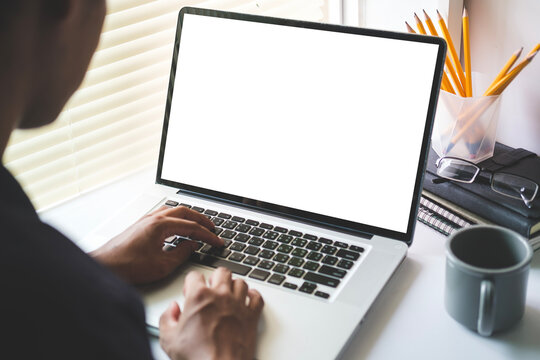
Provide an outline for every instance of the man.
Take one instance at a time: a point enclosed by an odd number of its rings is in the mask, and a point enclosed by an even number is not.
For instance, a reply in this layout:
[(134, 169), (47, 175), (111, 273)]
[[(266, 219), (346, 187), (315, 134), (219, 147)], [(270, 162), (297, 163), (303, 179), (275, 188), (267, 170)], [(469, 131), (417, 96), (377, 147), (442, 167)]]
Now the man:
[[(56, 230), (41, 222), (30, 202), (16, 181), (2, 164), (0, 168), (0, 290), (0, 306), (3, 334), (0, 338), (2, 358), (113, 359), (118, 358), (135, 359), (151, 357), (145, 327), (143, 307), (134, 290), (118, 278), (133, 284), (150, 282), (164, 277), (188, 258), (195, 245), (188, 240), (172, 252), (162, 252), (162, 239), (174, 234), (181, 234), (219, 247), (224, 241), (212, 233), (213, 224), (203, 216), (185, 208), (161, 209), (141, 219), (128, 230), (88, 256)], [(0, 154), (4, 151), (13, 128), (35, 128), (53, 121), (81, 82), (97, 44), (105, 13), (105, 0), (1, 0), (0, 8)], [(160, 323), (160, 344), (172, 359), (204, 359), (219, 358), (252, 359), (255, 351), (257, 325), (263, 305), (261, 295), (240, 279), (232, 280), (229, 270), (217, 269), (207, 283), (201, 274), (189, 273), (184, 290), (186, 300), (183, 311), (174, 302), (162, 316)]]

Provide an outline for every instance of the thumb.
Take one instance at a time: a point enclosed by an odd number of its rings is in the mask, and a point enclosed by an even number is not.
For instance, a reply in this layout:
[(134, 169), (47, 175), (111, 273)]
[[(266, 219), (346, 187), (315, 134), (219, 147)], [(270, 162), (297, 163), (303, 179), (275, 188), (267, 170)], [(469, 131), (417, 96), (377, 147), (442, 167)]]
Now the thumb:
[(180, 307), (177, 302), (173, 301), (169, 306), (163, 313), (160, 318), (159, 324), (160, 332), (166, 332), (177, 324), (179, 320), (181, 313)]

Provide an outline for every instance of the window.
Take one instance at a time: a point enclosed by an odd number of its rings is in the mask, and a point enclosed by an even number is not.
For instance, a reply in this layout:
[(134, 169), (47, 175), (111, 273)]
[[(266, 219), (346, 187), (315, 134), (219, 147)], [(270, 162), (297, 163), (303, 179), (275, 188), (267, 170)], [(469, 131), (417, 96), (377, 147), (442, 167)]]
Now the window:
[(171, 58), (178, 10), (184, 5), (314, 21), (328, 21), (330, 3), (337, 3), (332, 0), (138, 0), (108, 0), (108, 11), (99, 46), (82, 85), (53, 124), (39, 129), (14, 132), (4, 155), (4, 164), (14, 174), (38, 209), (43, 209), (153, 164), (157, 161), (158, 149), (166, 97)]

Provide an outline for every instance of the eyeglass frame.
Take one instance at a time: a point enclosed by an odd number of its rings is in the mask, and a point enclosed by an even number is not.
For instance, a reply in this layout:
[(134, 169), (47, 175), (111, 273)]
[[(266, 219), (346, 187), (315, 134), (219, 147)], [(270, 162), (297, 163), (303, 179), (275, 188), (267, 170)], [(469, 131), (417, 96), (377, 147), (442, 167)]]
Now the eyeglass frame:
[(520, 191), (519, 193), (523, 201), (528, 208), (532, 208), (532, 203), (536, 198), (538, 191), (540, 187), (537, 182), (528, 178), (518, 175), (509, 173), (502, 171), (494, 171), (486, 169), (483, 169), (478, 165), (470, 161), (457, 157), (447, 156), (443, 156), (438, 158), (435, 163), (436, 168), (439, 169), (440, 162), (444, 159), (449, 159), (458, 160), (466, 163), (476, 168), (477, 170), (474, 175), (470, 181), (468, 181), (453, 179), (439, 175), (437, 171), (438, 179), (433, 179), (432, 182), (436, 184), (442, 183), (448, 181), (454, 181), (464, 183), (473, 183), (477, 178), (479, 174), (483, 172), (489, 174), (489, 181), (484, 177), (480, 176), (480, 179), (485, 179), (490, 185), (491, 190), (501, 195), (512, 198), (518, 199), (502, 192), (495, 190), (493, 186), (493, 179), (495, 174), (504, 174), (523, 179), (535, 184), (536, 186), (536, 190), (530, 200), (526, 199)]

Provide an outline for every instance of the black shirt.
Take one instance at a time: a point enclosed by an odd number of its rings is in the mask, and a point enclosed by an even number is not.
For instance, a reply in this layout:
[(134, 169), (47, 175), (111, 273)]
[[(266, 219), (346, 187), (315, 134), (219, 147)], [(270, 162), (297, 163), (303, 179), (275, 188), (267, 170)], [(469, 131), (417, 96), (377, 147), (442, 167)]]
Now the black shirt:
[(86, 254), (59, 232), (39, 219), (31, 203), (15, 179), (2, 165), (0, 171), (0, 323), (2, 330), (0, 337), (0, 358), (47, 359), (150, 359), (151, 354), (145, 328), (144, 310), (141, 301), (134, 290)]

